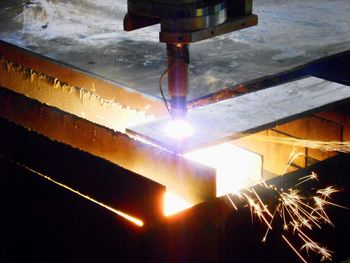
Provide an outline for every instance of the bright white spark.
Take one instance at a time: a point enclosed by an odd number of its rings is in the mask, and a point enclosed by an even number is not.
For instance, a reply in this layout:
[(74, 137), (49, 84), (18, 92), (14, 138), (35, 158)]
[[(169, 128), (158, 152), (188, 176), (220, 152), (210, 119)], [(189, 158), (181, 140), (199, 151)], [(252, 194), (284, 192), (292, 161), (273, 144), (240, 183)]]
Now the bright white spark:
[(334, 186), (330, 186), (326, 187), (327, 188), (317, 190), (317, 192), (315, 193), (319, 194), (325, 198), (330, 198), (331, 195), (340, 191), (340, 189), (339, 189)]
[(164, 198), (164, 214), (165, 216), (169, 216), (176, 213), (184, 210), (193, 206), (194, 205), (190, 203), (183, 199), (177, 195), (169, 191), (166, 191)]
[(294, 186), (296, 186), (300, 185), (310, 180), (317, 180), (318, 182), (318, 177), (316, 173), (312, 171), (313, 172), (309, 175), (302, 177), (297, 180), (301, 181), (299, 183)]
[(322, 256), (321, 261), (322, 262), (326, 260), (327, 260), (331, 261), (332, 257), (331, 253), (333, 253), (333, 252), (324, 247), (322, 247), (319, 251), (319, 252)]
[(170, 120), (172, 121), (168, 122), (164, 129), (165, 134), (169, 137), (177, 140), (181, 140), (192, 136), (194, 132), (194, 128), (188, 121), (184, 120)]

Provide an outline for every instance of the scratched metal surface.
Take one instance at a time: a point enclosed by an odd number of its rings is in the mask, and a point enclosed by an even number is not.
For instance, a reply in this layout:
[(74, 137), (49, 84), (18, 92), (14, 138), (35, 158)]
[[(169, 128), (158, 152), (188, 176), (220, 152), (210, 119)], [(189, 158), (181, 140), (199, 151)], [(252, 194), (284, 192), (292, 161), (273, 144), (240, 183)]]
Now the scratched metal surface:
[[(164, 44), (158, 43), (158, 26), (129, 33), (123, 32), (122, 21), (126, 8), (126, 0), (107, 0), (103, 1), (83, 0), (70, 1), (66, 0), (1, 0), (0, 5), (0, 39), (6, 41), (97, 75), (102, 78), (118, 82), (144, 93), (159, 97), (158, 78), (166, 67), (165, 49)], [(256, 0), (255, 5), (255, 13), (259, 15), (259, 26), (191, 45), (191, 66), (190, 99), (199, 98), (238, 84), (286, 71), (322, 57), (350, 50), (350, 15), (349, 17), (350, 5), (348, 0), (279, 0)]]
[(271, 128), (278, 124), (282, 124), (294, 119), (306, 116), (336, 104), (343, 103), (350, 100), (350, 87), (336, 83), (313, 77), (308, 77), (299, 80), (259, 91), (209, 105), (190, 111), (187, 116), (189, 121), (193, 126), (195, 130), (193, 136), (184, 141), (178, 142), (167, 135), (164, 131), (164, 128), (171, 118), (164, 118), (142, 125), (130, 128), (129, 133), (136, 134), (169, 149), (186, 152), (209, 145), (227, 140), (238, 138), (248, 134), (258, 132), (265, 129)]

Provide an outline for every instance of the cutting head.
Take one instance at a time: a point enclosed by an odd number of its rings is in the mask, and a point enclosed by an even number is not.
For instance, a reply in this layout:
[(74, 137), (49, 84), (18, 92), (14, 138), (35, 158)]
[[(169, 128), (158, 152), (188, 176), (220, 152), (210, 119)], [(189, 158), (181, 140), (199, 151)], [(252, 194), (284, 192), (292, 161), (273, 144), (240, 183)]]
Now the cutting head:
[(253, 26), (257, 24), (257, 16), (252, 14), (252, 0), (128, 0), (128, 13), (125, 17), (124, 22), (124, 30), (129, 31), (160, 23), (161, 30), (159, 36), (160, 42), (167, 43), (168, 70), (168, 92), (171, 98), (171, 102), (170, 113), (174, 119), (182, 119), (186, 117), (187, 110), (188, 78), (189, 51), (188, 49), (189, 43), (192, 43), (248, 27)]

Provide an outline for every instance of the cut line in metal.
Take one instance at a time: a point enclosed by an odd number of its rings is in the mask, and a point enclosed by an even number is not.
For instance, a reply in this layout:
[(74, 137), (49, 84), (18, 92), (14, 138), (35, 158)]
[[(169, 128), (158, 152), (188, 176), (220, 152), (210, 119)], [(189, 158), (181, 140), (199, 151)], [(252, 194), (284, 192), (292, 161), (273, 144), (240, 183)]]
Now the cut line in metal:
[(309, 115), (328, 107), (345, 102), (350, 99), (350, 87), (318, 78), (314, 77), (307, 77), (292, 82), (252, 93), (199, 108), (189, 112), (187, 117), (189, 122), (193, 125), (195, 131), (192, 137), (180, 142), (168, 137), (161, 128), (166, 123), (170, 121), (170, 118), (164, 118), (142, 125), (130, 128), (126, 131), (130, 134), (136, 134), (161, 146), (177, 152), (187, 152), (216, 143), (238, 138), (246, 135), (250, 133), (254, 133), (301, 117)]

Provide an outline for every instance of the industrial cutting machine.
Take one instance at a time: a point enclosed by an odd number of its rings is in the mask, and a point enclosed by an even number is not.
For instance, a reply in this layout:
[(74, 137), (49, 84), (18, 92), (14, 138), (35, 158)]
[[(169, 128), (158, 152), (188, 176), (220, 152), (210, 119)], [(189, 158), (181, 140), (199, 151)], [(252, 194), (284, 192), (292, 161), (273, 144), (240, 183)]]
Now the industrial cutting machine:
[(0, 198), (3, 202), (0, 219), (0, 262), (298, 262), (343, 261), (349, 258), (350, 163), (348, 158), (350, 135), (349, 22), (347, 0), (275, 1), (256, 1), (248, 0), (189, 0), (67, 1), (5, 1), (0, 2), (0, 180)]

